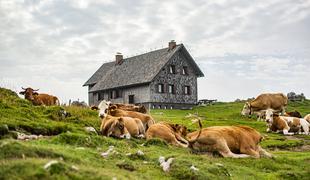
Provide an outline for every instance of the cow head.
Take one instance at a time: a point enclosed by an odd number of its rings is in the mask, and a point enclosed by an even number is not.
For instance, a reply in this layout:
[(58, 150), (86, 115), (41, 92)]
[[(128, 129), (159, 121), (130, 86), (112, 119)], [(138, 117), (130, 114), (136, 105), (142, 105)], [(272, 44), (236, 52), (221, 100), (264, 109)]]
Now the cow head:
[(241, 112), (241, 115), (246, 116), (252, 115), (251, 114), (250, 103), (248, 102), (246, 102)]
[(109, 106), (111, 103), (110, 101), (103, 100), (103, 102), (102, 100), (98, 106), (99, 112), (99, 117), (102, 118), (106, 117), (107, 115), (107, 113)]
[(109, 122), (108, 121), (105, 125), (101, 132), (102, 132), (103, 135), (108, 137), (125, 138), (130, 138), (130, 135), (127, 130), (125, 126), (124, 120), (120, 117), (119, 117), (111, 119)]
[(22, 86), (22, 89), (25, 90), (18, 93), (25, 96), (25, 99), (32, 101), (34, 100), (34, 96), (39, 94), (35, 91), (38, 91), (39, 89), (36, 90), (29, 87), (27, 88), (23, 88)]
[(186, 137), (187, 133), (187, 127), (183, 125), (176, 124), (172, 124), (171, 126), (175, 132), (175, 133), (180, 135), (181, 136)]
[(268, 123), (266, 124), (272, 124), (273, 122), (273, 120), (275, 116), (279, 116), (278, 113), (277, 115), (273, 109), (267, 109), (265, 113), (266, 119), (264, 120)]

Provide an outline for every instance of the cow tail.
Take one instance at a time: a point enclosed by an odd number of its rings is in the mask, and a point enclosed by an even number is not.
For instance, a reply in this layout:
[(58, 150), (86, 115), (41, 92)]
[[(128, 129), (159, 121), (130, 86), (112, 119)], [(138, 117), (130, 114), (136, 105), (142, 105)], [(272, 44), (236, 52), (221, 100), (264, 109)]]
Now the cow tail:
[(194, 140), (188, 140), (188, 144), (189, 142), (188, 147), (192, 149), (194, 143), (197, 142), (197, 141), (199, 138), (202, 132), (202, 124), (200, 119), (198, 118), (199, 131), (198, 134)]

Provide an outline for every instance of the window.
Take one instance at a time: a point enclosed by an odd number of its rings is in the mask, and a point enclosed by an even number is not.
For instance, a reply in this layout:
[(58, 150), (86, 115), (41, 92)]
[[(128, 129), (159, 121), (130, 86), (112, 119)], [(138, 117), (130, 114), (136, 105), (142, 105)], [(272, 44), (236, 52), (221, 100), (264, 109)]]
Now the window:
[(158, 93), (163, 93), (164, 91), (164, 84), (158, 84), (158, 90), (157, 88)]
[(109, 99), (113, 99), (113, 91), (109, 91)]
[(187, 66), (183, 66), (182, 71), (183, 76), (184, 75), (188, 75), (188, 67)]
[(169, 68), (169, 73), (171, 74), (175, 74), (176, 73), (175, 70), (175, 65), (170, 65)]
[(122, 90), (112, 90), (110, 91), (109, 92), (109, 99), (115, 99), (123, 97), (122, 96)]
[(190, 86), (185, 86), (184, 89), (184, 94), (186, 95), (190, 95)]
[(114, 98), (121, 98), (122, 96), (122, 91), (120, 90), (114, 90)]
[(174, 85), (169, 84), (168, 87), (168, 92), (171, 94), (175, 94), (175, 89)]
[(98, 95), (98, 101), (105, 99), (104, 98), (104, 92), (99, 92)]

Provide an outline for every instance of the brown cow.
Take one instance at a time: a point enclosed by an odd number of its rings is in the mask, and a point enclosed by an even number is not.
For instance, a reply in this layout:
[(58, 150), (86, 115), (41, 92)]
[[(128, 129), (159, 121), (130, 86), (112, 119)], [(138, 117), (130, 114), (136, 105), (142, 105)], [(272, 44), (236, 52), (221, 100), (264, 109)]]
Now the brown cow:
[(202, 129), (200, 136), (199, 135), (200, 130), (188, 134), (187, 137), (190, 143), (191, 139), (197, 138), (196, 140), (191, 142), (190, 146), (193, 150), (209, 152), (219, 152), (223, 157), (242, 158), (249, 157), (253, 157), (258, 158), (262, 156), (272, 157), (272, 155), (265, 151), (259, 144), (259, 143), (263, 138), (259, 132), (252, 128), (247, 126), (214, 126)]
[(260, 95), (256, 98), (250, 102), (246, 102), (241, 113), (242, 115), (247, 116), (252, 114), (255, 112), (263, 111), (268, 109), (270, 108), (283, 114), (284, 114), (288, 99), (287, 96), (282, 93), (266, 93)]
[(137, 118), (141, 120), (144, 126), (144, 129), (147, 130), (150, 126), (154, 124), (155, 122), (151, 116), (150, 115), (137, 112), (131, 111), (127, 111), (119, 109), (116, 108), (118, 107), (114, 105), (110, 105), (108, 108), (108, 110), (107, 114), (110, 115), (118, 117), (128, 117)]
[(147, 112), (146, 108), (142, 105), (138, 105), (126, 104), (120, 104), (116, 103), (118, 104), (111, 104), (109, 105), (114, 105), (119, 109), (120, 109), (128, 111), (133, 111), (142, 113), (146, 114)]
[(162, 139), (171, 144), (177, 146), (182, 147), (186, 147), (188, 146), (188, 142), (185, 138), (187, 134), (187, 129), (186, 127), (182, 125), (174, 124), (164, 122), (160, 122), (155, 124), (154, 124), (151, 126), (149, 128), (146, 132), (146, 139), (158, 138)]
[(18, 94), (24, 95), (26, 99), (30, 101), (35, 105), (40, 105), (49, 106), (56, 105), (60, 105), (58, 98), (54, 96), (46, 94), (40, 94), (35, 91), (37, 91), (40, 89), (35, 90), (29, 87), (27, 88), (23, 88), (23, 87), (21, 88), (25, 91), (22, 91)]
[(131, 136), (139, 138), (143, 138), (145, 133), (145, 131), (142, 123), (139, 119), (135, 118), (127, 117), (115, 117), (108, 115), (102, 121), (100, 128), (100, 132), (105, 136), (110, 136), (120, 138), (125, 138), (130, 139)]
[(291, 112), (287, 112), (283, 115), (287, 116), (292, 117), (302, 118), (301, 114), (297, 111), (296, 110)]
[(275, 132), (282, 131), (284, 135), (292, 135), (295, 133), (301, 134), (301, 130), (303, 130), (305, 134), (309, 134), (309, 128), (310, 124), (304, 119), (300, 118), (283, 116), (280, 116), (272, 111), (272, 109), (268, 109), (266, 112), (266, 121), (268, 128), (267, 127), (267, 132), (273, 131)]

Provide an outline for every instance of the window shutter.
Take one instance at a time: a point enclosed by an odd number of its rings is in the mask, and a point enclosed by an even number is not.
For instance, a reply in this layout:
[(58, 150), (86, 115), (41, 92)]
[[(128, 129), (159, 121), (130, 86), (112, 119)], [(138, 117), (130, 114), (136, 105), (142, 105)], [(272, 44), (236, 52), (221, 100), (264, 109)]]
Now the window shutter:
[(176, 94), (176, 87), (177, 86), (173, 85), (173, 94)]

